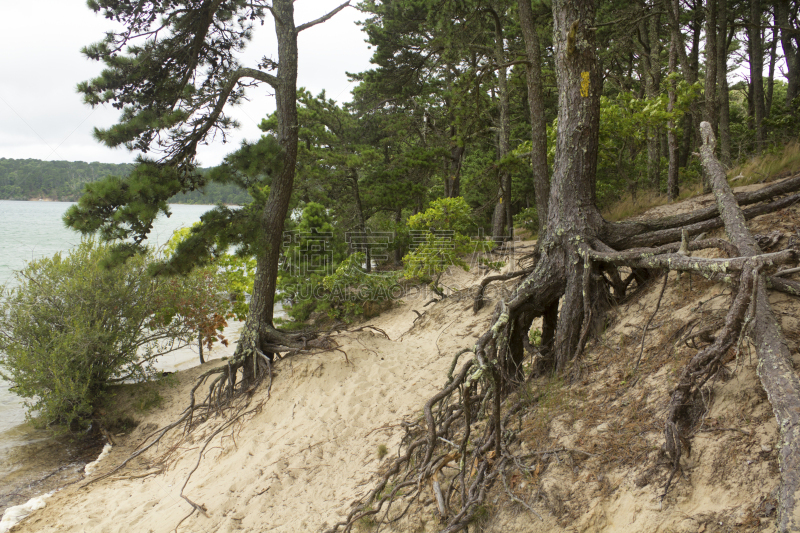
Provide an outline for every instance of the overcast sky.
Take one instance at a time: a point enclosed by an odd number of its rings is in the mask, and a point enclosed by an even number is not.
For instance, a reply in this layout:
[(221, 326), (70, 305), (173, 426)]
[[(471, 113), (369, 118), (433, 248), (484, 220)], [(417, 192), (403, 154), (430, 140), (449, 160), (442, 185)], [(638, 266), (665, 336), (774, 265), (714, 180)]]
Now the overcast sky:
[[(98, 75), (103, 65), (87, 60), (80, 52), (81, 47), (101, 39), (113, 23), (87, 9), (85, 0), (39, 0), (33, 4), (14, 0), (0, 0), (0, 144), (0, 157), (8, 158), (120, 163), (132, 161), (136, 155), (122, 148), (110, 149), (96, 142), (92, 135), (93, 128), (111, 126), (119, 113), (109, 106), (92, 108), (84, 104), (75, 88), (78, 83)], [(356, 22), (365, 17), (354, 8), (347, 8), (329, 21), (300, 33), (298, 85), (316, 94), (325, 89), (328, 97), (347, 102), (354, 84), (348, 82), (345, 72), (359, 72), (369, 69), (371, 53)], [(199, 150), (198, 160), (204, 167), (217, 164), (244, 139), (256, 139), (260, 134), (256, 124), (274, 109), (274, 99), (268, 95), (268, 86), (264, 85), (249, 92), (250, 101), (230, 112), (241, 124), (241, 128), (233, 133), (228, 144), (216, 142)], [(278, 58), (273, 24), (269, 21), (258, 27), (246, 53), (245, 64), (256, 67), (257, 59), (265, 55)], [(295, 17), (297, 25), (317, 18), (339, 5), (344, 0), (298, 0), (295, 5)]]

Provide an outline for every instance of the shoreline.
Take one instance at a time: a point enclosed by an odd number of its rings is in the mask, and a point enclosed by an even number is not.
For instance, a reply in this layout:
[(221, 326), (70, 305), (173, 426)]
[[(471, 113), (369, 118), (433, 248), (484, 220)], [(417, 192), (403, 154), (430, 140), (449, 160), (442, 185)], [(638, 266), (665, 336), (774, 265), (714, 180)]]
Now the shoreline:
[[(38, 430), (32, 427), (28, 421), (2, 432), (8, 442), (0, 448), (0, 517), (8, 508), (23, 504), (31, 499), (53, 491), (58, 491), (84, 479), (84, 467), (89, 463), (96, 460), (106, 441), (101, 435), (79, 439), (75, 439), (69, 435), (59, 437), (48, 430)], [(242, 323), (233, 321), (224, 331), (229, 347), (217, 343), (211, 351), (204, 350), (205, 364), (200, 366), (196, 346), (187, 346), (162, 357), (157, 366), (162, 371), (180, 375), (209, 364), (217, 364), (224, 358), (231, 356), (238, 340)], [(136, 418), (147, 418), (149, 411), (137, 412), (133, 409)], [(124, 437), (125, 433), (114, 432), (113, 437)], [(123, 391), (130, 390), (130, 386), (123, 386)], [(12, 437), (16, 433), (20, 436)]]

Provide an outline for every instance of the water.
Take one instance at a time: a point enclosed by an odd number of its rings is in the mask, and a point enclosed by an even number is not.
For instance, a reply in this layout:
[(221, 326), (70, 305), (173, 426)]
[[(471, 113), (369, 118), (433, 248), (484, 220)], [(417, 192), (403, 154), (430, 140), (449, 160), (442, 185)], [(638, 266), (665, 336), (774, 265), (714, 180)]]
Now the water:
[[(14, 272), (23, 268), (28, 261), (66, 251), (80, 244), (81, 235), (65, 227), (62, 221), (62, 217), (67, 208), (73, 204), (69, 202), (34, 202), (0, 201), (0, 285), (14, 282)], [(148, 240), (153, 245), (164, 245), (176, 230), (198, 221), (203, 213), (212, 207), (207, 205), (171, 205), (172, 214), (169, 218), (162, 216), (157, 220)], [(7, 383), (0, 379), (0, 448), (19, 442), (19, 436), (10, 437), (8, 430), (24, 422), (24, 412), (21, 399), (9, 392)], [(188, 354), (182, 358), (172, 354), (169, 359), (171, 366), (183, 368)]]
[[(82, 477), (82, 465), (96, 456), (96, 443), (54, 442), (47, 431), (37, 430), (25, 423), (25, 410), (21, 399), (10, 392), (8, 383), (0, 379), (0, 515), (6, 507), (21, 503), (37, 493), (46, 492)], [(65, 211), (73, 203), (61, 202), (30, 202), (0, 201), (0, 285), (15, 283), (14, 272), (23, 268), (28, 261), (66, 251), (80, 244), (80, 235), (65, 227), (61, 219)], [(154, 245), (164, 245), (176, 229), (189, 226), (200, 219), (201, 215), (212, 207), (207, 205), (171, 205), (172, 217), (162, 217), (157, 220), (149, 240)], [(195, 352), (189, 348), (180, 352), (166, 355), (160, 366), (168, 370), (177, 370), (196, 365), (199, 361)]]
[[(0, 285), (13, 280), (13, 271), (22, 269), (29, 260), (51, 256), (57, 252), (69, 250), (80, 243), (81, 235), (65, 227), (61, 219), (67, 208), (73, 204), (69, 202), (40, 202), (8, 201), (2, 200), (0, 204)], [(166, 243), (176, 229), (189, 226), (193, 223), (199, 221), (201, 215), (212, 207), (207, 205), (171, 205), (172, 214), (169, 218), (162, 216), (157, 220), (148, 240), (151, 244), (162, 245)]]
[[(23, 503), (32, 497), (54, 490), (83, 478), (83, 466), (96, 458), (103, 443), (95, 440), (56, 441), (47, 430), (37, 430), (25, 423), (25, 410), (21, 399), (9, 391), (9, 385), (0, 378), (0, 516), (7, 507)], [(72, 203), (62, 202), (21, 202), (0, 200), (0, 285), (16, 283), (13, 272), (23, 269), (27, 261), (67, 251), (80, 243), (80, 235), (64, 227), (61, 216)], [(212, 207), (207, 205), (171, 205), (172, 216), (158, 219), (149, 237), (149, 244), (164, 245), (176, 230), (199, 221), (201, 215)], [(181, 349), (159, 358), (155, 366), (160, 369), (172, 372), (189, 368), (199, 364), (196, 346)], [(231, 323), (223, 332), (230, 343), (227, 348), (218, 343), (211, 352), (205, 351), (206, 361), (232, 355), (242, 323)], [(275, 307), (275, 316), (285, 318), (285, 314), (279, 301)]]

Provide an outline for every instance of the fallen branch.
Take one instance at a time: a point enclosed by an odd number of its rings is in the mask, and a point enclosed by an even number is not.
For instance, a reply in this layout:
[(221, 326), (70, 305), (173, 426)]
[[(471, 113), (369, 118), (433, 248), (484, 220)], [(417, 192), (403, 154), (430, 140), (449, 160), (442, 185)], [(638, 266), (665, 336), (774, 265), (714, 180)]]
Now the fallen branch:
[[(757, 371), (774, 411), (780, 430), (780, 458), (781, 484), (779, 490), (779, 508), (778, 529), (783, 533), (800, 530), (800, 508), (797, 503), (800, 498), (800, 381), (792, 363), (792, 358), (769, 303), (766, 290), (767, 280), (761, 275), (757, 280), (754, 323), (752, 333), (759, 360)], [(728, 185), (723, 168), (714, 155), (715, 140), (711, 125), (703, 121), (701, 128), (703, 143), (701, 150), (701, 160), (711, 180), (720, 213), (725, 222), (726, 233), (744, 256), (755, 256), (761, 252), (758, 245), (744, 223), (744, 218)]]

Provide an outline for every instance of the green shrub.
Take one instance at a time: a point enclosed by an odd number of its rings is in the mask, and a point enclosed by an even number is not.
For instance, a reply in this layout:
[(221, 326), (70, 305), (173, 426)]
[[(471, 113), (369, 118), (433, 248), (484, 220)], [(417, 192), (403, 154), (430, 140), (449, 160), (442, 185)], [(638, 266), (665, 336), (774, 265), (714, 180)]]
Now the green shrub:
[(64, 424), (74, 430), (86, 425), (108, 384), (128, 379), (145, 379), (153, 374), (152, 363), (156, 357), (185, 345), (194, 333), (197, 326), (177, 313), (188, 302), (208, 299), (203, 284), (181, 283), (181, 278), (152, 277), (146, 273), (153, 254), (135, 256), (120, 266), (103, 268), (111, 246), (85, 241), (72, 252), (32, 261), (16, 275), (16, 286), (2, 289), (0, 296), (0, 375), (11, 383), (13, 392), (24, 398), (29, 417), (35, 417), (43, 425), (57, 423)]
[(403, 257), (404, 267), (403, 276), (408, 279), (415, 278), (431, 283), (434, 290), (440, 290), (437, 285), (439, 277), (452, 265), (459, 266), (468, 271), (468, 265), (460, 258), (466, 254), (475, 251), (476, 245), (466, 233), (474, 225), (472, 221), (472, 210), (462, 197), (438, 199), (425, 211), (409, 218), (408, 225), (411, 230), (414, 248)]
[(539, 228), (538, 229), (539, 219), (537, 209), (534, 207), (530, 207), (522, 210), (512, 218), (516, 227), (520, 227), (530, 231), (531, 235), (535, 235), (538, 234)]
[(366, 273), (362, 267), (366, 260), (366, 253), (358, 252), (349, 256), (341, 262), (333, 274), (324, 278), (323, 285), (327, 292), (325, 296), (327, 303), (326, 311), (329, 317), (347, 322), (360, 315), (373, 316), (390, 305), (393, 298), (392, 294), (397, 285), (399, 274), (394, 272), (382, 273), (376, 272)]

